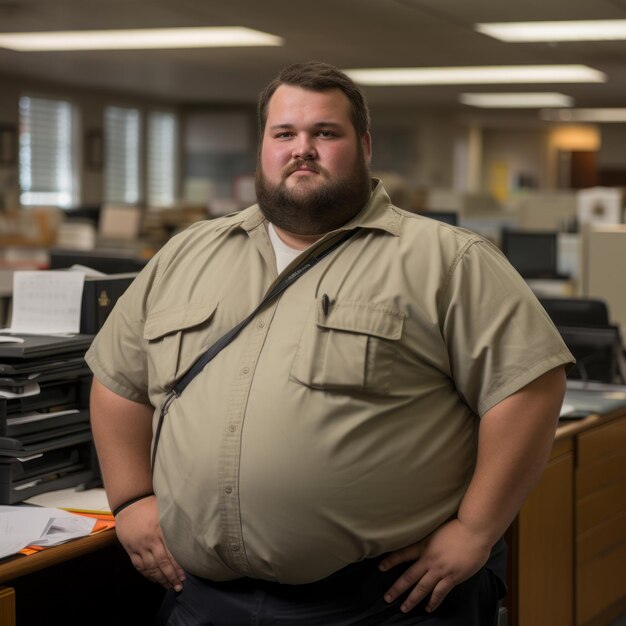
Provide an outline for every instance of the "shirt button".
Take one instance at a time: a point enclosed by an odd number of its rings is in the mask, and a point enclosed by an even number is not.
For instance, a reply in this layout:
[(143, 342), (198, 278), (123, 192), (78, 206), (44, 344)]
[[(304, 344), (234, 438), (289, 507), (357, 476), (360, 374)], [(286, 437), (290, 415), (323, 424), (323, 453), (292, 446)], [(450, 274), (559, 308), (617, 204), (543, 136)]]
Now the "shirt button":
[(235, 432), (237, 428), (235, 424), (231, 424), (228, 426), (228, 430), (231, 432)]
[(230, 486), (226, 486), (225, 489), (225, 491), (227, 494), (231, 494), (233, 490), (234, 489)]
[(243, 367), (241, 371), (242, 374), (248, 374), (250, 370), (248, 367)]
[(265, 325), (263, 321), (259, 321), (257, 325), (258, 328), (260, 329), (264, 328)]
[(239, 545), (235, 543), (234, 543), (230, 545), (232, 552), (238, 552), (239, 550)]

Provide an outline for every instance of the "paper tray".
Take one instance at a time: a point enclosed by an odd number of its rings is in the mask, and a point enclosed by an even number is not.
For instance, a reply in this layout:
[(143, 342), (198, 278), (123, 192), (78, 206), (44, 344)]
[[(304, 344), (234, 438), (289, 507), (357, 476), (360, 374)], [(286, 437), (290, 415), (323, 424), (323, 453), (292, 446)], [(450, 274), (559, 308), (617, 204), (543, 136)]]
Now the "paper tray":
[(0, 504), (15, 504), (33, 496), (51, 491), (73, 487), (86, 483), (92, 479), (94, 472), (92, 469), (87, 468), (56, 478), (40, 481), (34, 480), (24, 484), (16, 486), (6, 483), (0, 483)]
[[(32, 418), (29, 414), (22, 416), (10, 416), (6, 419), (0, 419), (0, 437), (20, 440), (30, 444), (57, 436), (61, 433), (60, 428), (72, 427), (73, 431), (84, 428), (89, 426), (89, 409), (70, 409), (56, 412), (42, 413), (34, 412), (38, 416)], [(69, 434), (66, 430), (62, 434)]]
[(32, 335), (20, 333), (3, 333), (6, 335), (18, 337), (24, 341), (20, 343), (0, 343), (0, 361), (9, 360), (24, 360), (49, 356), (75, 355), (80, 352), (85, 353), (93, 341), (94, 335), (80, 334), (68, 336), (50, 335)]
[(77, 409), (89, 407), (89, 392), (91, 381), (91, 376), (84, 376), (74, 380), (49, 382), (44, 382), (39, 385), (39, 393), (32, 395), (20, 395), (14, 398), (0, 398), (0, 436), (4, 435), (3, 424), (7, 417), (16, 417), (24, 413), (38, 411), (57, 411), (67, 409)]
[(26, 435), (20, 438), (0, 437), (0, 463), (4, 457), (11, 457), (22, 458), (69, 446), (88, 441), (92, 441), (92, 436), (91, 429), (81, 424), (59, 428), (32, 435)]
[(77, 485), (91, 480), (95, 474), (92, 465), (91, 448), (89, 442), (49, 451), (24, 459), (13, 458), (0, 460), (0, 504), (10, 504), (18, 502), (37, 494)]
[(84, 358), (84, 352), (81, 350), (79, 354), (62, 357), (61, 356), (43, 357), (7, 362), (0, 357), (0, 374), (7, 376), (23, 376), (27, 374), (36, 373), (44, 371), (62, 371), (66, 369), (75, 369), (85, 363)]

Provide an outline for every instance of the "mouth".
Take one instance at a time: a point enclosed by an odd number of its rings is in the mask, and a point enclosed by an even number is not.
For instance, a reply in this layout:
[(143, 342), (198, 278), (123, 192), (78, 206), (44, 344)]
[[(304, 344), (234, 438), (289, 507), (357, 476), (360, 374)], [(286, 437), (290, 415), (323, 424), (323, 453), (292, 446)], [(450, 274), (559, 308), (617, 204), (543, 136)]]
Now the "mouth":
[(320, 170), (314, 165), (309, 163), (297, 162), (288, 167), (285, 175), (285, 179), (293, 174), (299, 176), (314, 174), (321, 174)]

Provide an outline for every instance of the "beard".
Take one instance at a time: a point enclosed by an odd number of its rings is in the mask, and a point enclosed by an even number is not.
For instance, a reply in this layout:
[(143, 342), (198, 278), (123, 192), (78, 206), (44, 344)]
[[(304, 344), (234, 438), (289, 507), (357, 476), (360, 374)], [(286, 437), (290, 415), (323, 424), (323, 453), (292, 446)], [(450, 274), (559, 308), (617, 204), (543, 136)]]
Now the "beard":
[[(257, 202), (264, 216), (273, 224), (286, 231), (301, 235), (322, 235), (343, 225), (362, 210), (371, 195), (371, 185), (369, 171), (362, 150), (359, 150), (354, 166), (347, 176), (333, 181), (326, 170), (313, 161), (298, 160), (285, 168), (279, 184), (273, 184), (266, 180), (260, 161), (257, 167), (255, 183)], [(318, 173), (313, 176), (324, 177), (324, 181), (309, 187), (310, 180), (300, 180), (291, 190), (286, 187), (285, 182), (289, 175), (303, 165)]]

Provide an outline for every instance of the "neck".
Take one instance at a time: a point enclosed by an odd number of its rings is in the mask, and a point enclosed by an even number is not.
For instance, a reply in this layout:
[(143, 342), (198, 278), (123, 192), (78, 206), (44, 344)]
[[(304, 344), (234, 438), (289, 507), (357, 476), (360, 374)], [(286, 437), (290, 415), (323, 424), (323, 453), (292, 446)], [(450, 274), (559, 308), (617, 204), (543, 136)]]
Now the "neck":
[(323, 237), (323, 234), (309, 235), (301, 235), (287, 231), (273, 224), (275, 230), (281, 240), (290, 247), (299, 250), (304, 250)]

